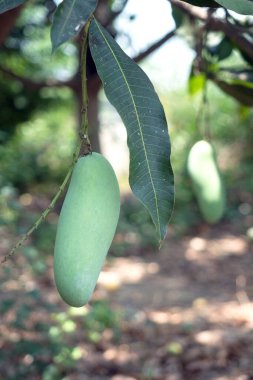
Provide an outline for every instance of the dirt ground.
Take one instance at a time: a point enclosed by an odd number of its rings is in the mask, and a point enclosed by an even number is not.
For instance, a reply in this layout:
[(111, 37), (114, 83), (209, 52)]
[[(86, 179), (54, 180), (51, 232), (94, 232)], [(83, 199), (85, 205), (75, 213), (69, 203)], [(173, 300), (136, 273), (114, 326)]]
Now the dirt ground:
[[(79, 347), (79, 356), (74, 365), (68, 367), (48, 354), (33, 354), (33, 349), (23, 344), (18, 352), (19, 342), (37, 342), (48, 345), (48, 329), (39, 331), (33, 327), (40, 321), (52, 326), (55, 311), (45, 310), (43, 301), (56, 306), (58, 315), (63, 315), (67, 309), (54, 289), (52, 277), (52, 260), (48, 257), (46, 274), (39, 276), (37, 280), (29, 274), (24, 262), (15, 261), (11, 276), (2, 280), (1, 303), (13, 297), (16, 303), (22, 304), (26, 291), (40, 289), (43, 296), (35, 301), (35, 308), (21, 326), (13, 325), (15, 311), (11, 309), (1, 314), (0, 337), (0, 379), (52, 380), (56, 379), (81, 380), (214, 380), (249, 380), (253, 378), (253, 252), (251, 243), (227, 224), (213, 228), (204, 228), (197, 234), (180, 239), (169, 237), (160, 250), (141, 253), (137, 250), (132, 250), (127, 257), (110, 258), (101, 274), (97, 288), (90, 306), (79, 310), (80, 315), (72, 313), (76, 326), (72, 333), (63, 341), (66, 346)], [(89, 330), (79, 320), (83, 309), (84, 314), (90, 313), (98, 300), (105, 300), (117, 318), (117, 322), (107, 323), (106, 327), (99, 330), (99, 339), (94, 335), (90, 340), (84, 330)], [(37, 361), (56, 365), (59, 372), (52, 376), (40, 375), (38, 369), (33, 366)], [(98, 334), (94, 327), (94, 321), (91, 317), (89, 328)], [(21, 363), (29, 369), (21, 371)]]
[(146, 368), (146, 373), (150, 372), (150, 379), (166, 379), (170, 380), (193, 379), (205, 380), (212, 379), (236, 379), (240, 380), (253, 379), (253, 305), (252, 301), (253, 293), (253, 256), (252, 248), (245, 238), (233, 234), (225, 228), (208, 229), (199, 236), (187, 237), (182, 240), (168, 239), (160, 252), (148, 254), (143, 257), (120, 258), (115, 260), (99, 282), (110, 287), (109, 278), (114, 279), (117, 289), (110, 297), (115, 306), (132, 314), (135, 318), (125, 331), (128, 336), (127, 342), (114, 349), (105, 350), (103, 356), (116, 365), (122, 361), (128, 369), (123, 370), (135, 379), (139, 379), (137, 373)]

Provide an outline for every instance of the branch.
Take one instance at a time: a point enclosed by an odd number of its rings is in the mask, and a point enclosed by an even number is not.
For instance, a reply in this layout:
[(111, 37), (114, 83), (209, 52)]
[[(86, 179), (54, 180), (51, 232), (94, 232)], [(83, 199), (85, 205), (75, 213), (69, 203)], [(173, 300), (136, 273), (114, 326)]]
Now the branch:
[(71, 88), (74, 89), (75, 85), (75, 76), (69, 80), (67, 81), (59, 81), (51, 79), (48, 79), (44, 81), (41, 81), (37, 82), (30, 79), (26, 77), (21, 76), (4, 67), (0, 65), (0, 73), (1, 73), (10, 78), (16, 80), (20, 82), (27, 88), (34, 91), (38, 91), (43, 88), (46, 87), (64, 87), (66, 86)]
[(160, 47), (166, 42), (170, 39), (176, 35), (176, 30), (172, 30), (165, 35), (159, 40), (155, 42), (149, 47), (144, 51), (140, 53), (132, 59), (135, 60), (137, 62), (141, 61)]
[(21, 238), (14, 246), (8, 254), (4, 256), (0, 262), (0, 265), (4, 264), (8, 259), (16, 253), (16, 252), (25, 242), (40, 225), (46, 218), (48, 214), (52, 211), (56, 204), (56, 203), (63, 192), (70, 178), (75, 165), (78, 159), (82, 141), (80, 140), (76, 149), (75, 154), (74, 152), (72, 163), (58, 191), (53, 198), (46, 210), (44, 210), (42, 214), (40, 216), (27, 232)]
[(208, 12), (201, 8), (183, 2), (179, 0), (169, 0), (173, 6), (174, 5), (181, 10), (190, 17), (197, 19), (203, 22), (207, 23), (209, 30), (216, 31), (221, 31), (236, 45), (241, 48), (239, 49), (244, 52), (253, 60), (253, 48), (252, 43), (248, 39), (244, 37), (241, 31), (235, 26), (228, 22), (225, 22), (217, 18), (211, 17), (210, 19)]

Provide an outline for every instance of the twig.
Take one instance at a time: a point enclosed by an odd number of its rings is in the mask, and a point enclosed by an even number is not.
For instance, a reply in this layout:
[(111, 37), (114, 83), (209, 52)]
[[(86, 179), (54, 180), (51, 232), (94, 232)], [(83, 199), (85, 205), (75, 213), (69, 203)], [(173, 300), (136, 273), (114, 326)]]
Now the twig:
[(71, 176), (74, 166), (77, 161), (79, 156), (85, 154), (89, 154), (91, 151), (90, 142), (88, 136), (88, 119), (87, 115), (88, 103), (87, 80), (86, 75), (86, 62), (88, 43), (88, 31), (90, 23), (90, 18), (86, 24), (84, 28), (84, 33), (82, 43), (81, 61), (82, 79), (82, 121), (79, 134), (80, 140), (77, 148), (74, 154), (74, 157), (70, 167), (58, 191), (47, 208), (40, 216), (37, 220), (28, 231), (16, 244), (7, 255), (4, 256), (0, 263), (0, 265), (4, 263), (12, 256), (16, 253), (17, 249), (21, 247), (24, 243), (46, 218), (55, 205), (65, 188)]
[(133, 57), (133, 60), (138, 63), (156, 50), (163, 45), (163, 44), (176, 35), (176, 30), (172, 30), (163, 36), (162, 38), (155, 42), (144, 51), (138, 54), (137, 56)]
[(75, 164), (78, 158), (81, 144), (81, 142), (80, 142), (74, 154), (74, 157), (71, 165), (58, 191), (52, 200), (47, 208), (40, 216), (37, 220), (27, 232), (15, 245), (8, 254), (4, 256), (0, 263), (1, 265), (4, 263), (12, 256), (16, 253), (17, 249), (21, 247), (24, 243), (39, 226), (46, 218), (47, 216), (51, 211), (54, 207), (57, 201), (61, 195), (64, 190), (67, 183), (72, 173)]
[(86, 22), (83, 32), (82, 40), (81, 59), (81, 67), (82, 89), (82, 97), (81, 120), (81, 124), (80, 128), (79, 135), (82, 141), (82, 144), (80, 152), (81, 156), (91, 153), (91, 146), (88, 134), (88, 95), (87, 84), (86, 63), (87, 59), (88, 41), (88, 32), (90, 24), (91, 18)]
[(0, 73), (1, 73), (10, 78), (16, 80), (20, 82), (27, 88), (32, 90), (37, 91), (45, 87), (69, 87), (73, 89), (75, 85), (75, 76), (69, 80), (65, 81), (58, 81), (53, 79), (49, 79), (42, 81), (35, 81), (27, 77), (22, 76), (15, 73), (9, 69), (1, 65), (0, 66)]
[[(253, 45), (243, 34), (237, 27), (228, 22), (224, 22), (218, 18), (212, 17), (209, 21), (208, 26), (209, 30), (216, 31), (220, 31), (224, 33), (235, 45), (239, 46), (241, 51), (245, 52), (253, 60)], [(179, 0), (169, 0), (171, 3), (180, 9), (190, 17), (193, 17), (201, 21), (206, 22), (209, 16), (207, 11), (203, 9), (196, 6), (191, 5)]]

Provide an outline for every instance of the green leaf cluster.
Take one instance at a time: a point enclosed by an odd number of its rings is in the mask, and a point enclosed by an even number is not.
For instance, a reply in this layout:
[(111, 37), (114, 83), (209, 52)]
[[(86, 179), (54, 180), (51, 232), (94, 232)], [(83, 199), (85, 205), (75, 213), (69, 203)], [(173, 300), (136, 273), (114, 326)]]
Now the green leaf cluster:
[[(174, 203), (174, 184), (173, 173), (170, 158), (171, 149), (167, 123), (163, 107), (150, 80), (143, 71), (132, 59), (128, 57), (109, 33), (94, 17), (98, 3), (98, 0), (63, 0), (56, 8), (53, 17), (51, 29), (52, 49), (54, 53), (63, 44), (73, 38), (80, 38), (79, 32), (83, 29), (84, 24), (89, 26), (89, 47), (99, 76), (103, 84), (106, 96), (118, 112), (126, 128), (128, 137), (127, 141), (130, 153), (130, 175), (129, 180), (132, 191), (147, 209), (156, 227), (159, 240), (163, 240), (166, 234), (167, 225), (172, 214)], [(227, 75), (223, 76), (224, 72), (219, 63), (226, 60), (233, 54), (235, 49), (239, 50), (243, 59), (251, 65), (251, 57), (237, 46), (226, 36), (222, 36), (220, 42), (215, 46), (210, 47), (206, 44), (202, 57), (206, 65), (202, 72), (200, 68), (196, 70), (194, 66), (189, 79), (189, 92), (194, 94), (204, 89), (208, 78), (213, 80), (219, 87), (245, 105), (252, 105), (252, 73), (250, 68), (247, 79), (242, 79), (245, 70), (236, 73), (226, 69)], [(222, 7), (242, 14), (253, 15), (253, 0), (242, 0), (238, 1), (228, 0), (184, 0), (189, 4), (202, 7), (218, 8)], [(0, 14), (22, 4), (26, 0), (0, 0)], [(172, 12), (177, 29), (183, 24), (184, 16), (173, 6)], [(26, 53), (29, 54), (29, 47), (26, 46)]]
[[(170, 159), (170, 143), (167, 124), (163, 108), (152, 84), (147, 76), (134, 61), (127, 56), (112, 37), (94, 18), (89, 29), (89, 44), (94, 62), (95, 62), (98, 74), (102, 80), (106, 95), (119, 113), (125, 125), (128, 135), (128, 144), (130, 152), (130, 185), (134, 193), (149, 211), (158, 233), (159, 241), (163, 240), (166, 234), (167, 226), (172, 213), (174, 202), (174, 185), (173, 174)], [(54, 16), (51, 35), (53, 50), (75, 35), (95, 10), (97, 1), (73, 1), (65, 0), (57, 9)]]

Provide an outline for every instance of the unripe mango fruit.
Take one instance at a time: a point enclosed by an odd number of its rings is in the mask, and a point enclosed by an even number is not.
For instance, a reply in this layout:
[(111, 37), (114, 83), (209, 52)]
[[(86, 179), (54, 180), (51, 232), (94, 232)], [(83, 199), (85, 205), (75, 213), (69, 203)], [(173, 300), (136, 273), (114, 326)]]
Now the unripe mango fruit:
[(224, 214), (226, 206), (226, 196), (223, 182), (218, 168), (214, 151), (210, 143), (206, 141), (202, 140), (194, 144), (189, 153), (187, 164), (187, 168), (193, 185), (193, 190), (197, 199), (200, 211), (205, 221), (211, 224), (216, 223), (221, 219)]
[(115, 233), (119, 216), (120, 206), (120, 195), (118, 182), (112, 167), (108, 161), (101, 155), (97, 153), (93, 153), (86, 156), (79, 158), (74, 167), (69, 187), (60, 213), (57, 230), (54, 253), (54, 273), (56, 286), (61, 296), (66, 303), (75, 307), (80, 307), (86, 304), (89, 300), (95, 287), (97, 280)]

